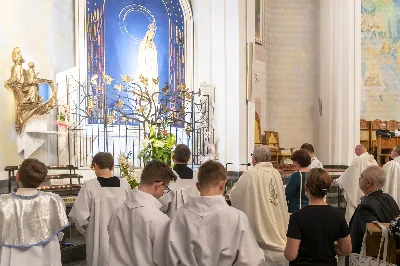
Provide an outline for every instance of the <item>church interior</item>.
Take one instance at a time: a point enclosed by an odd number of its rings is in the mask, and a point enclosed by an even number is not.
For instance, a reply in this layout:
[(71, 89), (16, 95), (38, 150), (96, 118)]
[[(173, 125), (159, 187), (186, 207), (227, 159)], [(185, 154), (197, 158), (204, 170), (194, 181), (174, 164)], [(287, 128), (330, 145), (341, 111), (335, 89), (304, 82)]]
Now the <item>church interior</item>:
[[(397, 203), (400, 196), (400, 166), (400, 136), (400, 55), (400, 0), (85, 0), (61, 0), (36, 1), (15, 0), (1, 4), (3, 12), (1, 28), (0, 78), (4, 84), (0, 93), (0, 194), (13, 196), (22, 188), (21, 165), (25, 160), (35, 158), (46, 165), (48, 172), (45, 179), (36, 189), (40, 192), (53, 192), (62, 198), (69, 216), (85, 183), (100, 177), (95, 168), (96, 154), (107, 152), (113, 156), (113, 175), (127, 180), (132, 189), (140, 188), (146, 167), (153, 160), (161, 161), (178, 172), (175, 150), (182, 144), (189, 148), (190, 157), (186, 163), (193, 173), (193, 181), (201, 176), (201, 165), (211, 160), (224, 166), (228, 178), (223, 193), (228, 204), (234, 207), (240, 184), (234, 185), (259, 164), (269, 162), (279, 175), (279, 189), (270, 184), (262, 188), (274, 199), (267, 201), (276, 207), (282, 193), (285, 209), (289, 202), (287, 192), (296, 173), (300, 173), (300, 208), (302, 212), (302, 192), (306, 198), (312, 191), (308, 182), (315, 171), (311, 167), (316, 160), (329, 176), (329, 187), (323, 188), (325, 202), (343, 215), (350, 226), (347, 230), (353, 245), (352, 255), (338, 251), (335, 255), (339, 265), (351, 265), (354, 258), (353, 226), (362, 204), (367, 204), (365, 197), (378, 190), (391, 196)], [(391, 225), (396, 223), (398, 206), (392, 218), (383, 218), (377, 214), (364, 224), (366, 253), (362, 255), (394, 265), (400, 256), (399, 239)], [(88, 259), (88, 237), (74, 225), (71, 214), (59, 243), (62, 265), (128, 265)], [(197, 183), (182, 179), (165, 186), (169, 191), (158, 200), (167, 202), (168, 208), (163, 210), (171, 219), (188, 200), (188, 195), (203, 195)], [(307, 177), (303, 179), (302, 162), (297, 153), (306, 149), (310, 162)], [(285, 263), (265, 261), (265, 265), (289, 265), (285, 232)], [(372, 191), (361, 188), (367, 172), (371, 178)], [(388, 231), (384, 257), (380, 256), (380, 241)], [(0, 248), (13, 248), (0, 235)], [(5, 262), (0, 253), (0, 265), (24, 265)], [(381, 170), (385, 170), (386, 181), (379, 183)], [(266, 161), (259, 161), (262, 152), (268, 153)], [(288, 240), (293, 217), (288, 216), (289, 227)], [(0, 218), (0, 228), (6, 228), (5, 221)], [(300, 247), (307, 242), (301, 237)], [(256, 241), (265, 252), (256, 234)], [(379, 222), (382, 228), (372, 222)]]

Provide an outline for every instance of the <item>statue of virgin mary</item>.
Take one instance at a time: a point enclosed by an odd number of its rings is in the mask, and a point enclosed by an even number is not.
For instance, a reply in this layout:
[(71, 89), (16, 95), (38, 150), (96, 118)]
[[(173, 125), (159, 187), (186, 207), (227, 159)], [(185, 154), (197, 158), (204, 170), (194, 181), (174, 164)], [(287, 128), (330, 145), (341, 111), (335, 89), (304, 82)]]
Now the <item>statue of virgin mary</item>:
[(149, 26), (145, 36), (141, 42), (139, 48), (139, 62), (138, 73), (141, 80), (147, 80), (148, 85), (147, 88), (150, 96), (152, 96), (154, 103), (158, 104), (159, 80), (158, 68), (157, 53), (157, 49), (154, 41), (156, 30), (156, 25), (154, 20)]

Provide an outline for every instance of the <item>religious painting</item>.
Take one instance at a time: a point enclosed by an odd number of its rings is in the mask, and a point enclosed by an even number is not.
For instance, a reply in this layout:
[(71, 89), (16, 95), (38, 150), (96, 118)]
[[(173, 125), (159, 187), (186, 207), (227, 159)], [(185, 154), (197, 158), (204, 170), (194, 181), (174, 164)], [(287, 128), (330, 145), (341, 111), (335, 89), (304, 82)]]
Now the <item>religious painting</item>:
[(386, 120), (397, 120), (400, 116), (400, 45), (399, 41), (400, 37), (400, 20), (397, 19), (400, 15), (400, 0), (370, 0), (368, 1), (362, 1), (361, 13), (361, 70), (362, 74), (361, 103), (361, 119), (372, 120), (377, 119)]
[(264, 40), (264, 0), (256, 0), (255, 3), (255, 39), (256, 43), (261, 44), (263, 44)]
[[(136, 81), (145, 80), (150, 94), (157, 93), (166, 87), (175, 92), (181, 84), (189, 85), (191, 81), (187, 80), (187, 59), (189, 55), (187, 49), (188, 45), (186, 41), (187, 37), (188, 17), (188, 4), (182, 5), (183, 0), (89, 0), (86, 4), (86, 18), (87, 81), (107, 75), (115, 79), (123, 79), (128, 76)], [(91, 105), (98, 105), (96, 109), (103, 110), (104, 106), (108, 113), (112, 111), (117, 102), (116, 97), (112, 97), (116, 92), (113, 84), (104, 84), (104, 79), (98, 79), (99, 85), (105, 85), (106, 91), (100, 91), (93, 89), (87, 93), (95, 96)], [(123, 100), (120, 105), (129, 105), (128, 97), (123, 91), (119, 93), (118, 101)], [(102, 117), (96, 116), (88, 121), (92, 124), (99, 124), (103, 123)], [(162, 101), (162, 94), (154, 98), (155, 105)], [(114, 124), (122, 122), (117, 119)], [(179, 109), (178, 103), (174, 108)]]

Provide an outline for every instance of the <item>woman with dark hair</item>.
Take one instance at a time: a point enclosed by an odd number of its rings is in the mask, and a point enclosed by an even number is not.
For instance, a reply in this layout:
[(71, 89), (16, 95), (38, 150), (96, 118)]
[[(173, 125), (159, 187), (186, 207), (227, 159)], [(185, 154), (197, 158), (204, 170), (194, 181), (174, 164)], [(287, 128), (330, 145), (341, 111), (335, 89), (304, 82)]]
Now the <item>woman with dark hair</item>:
[(328, 205), (324, 200), (324, 198), (330, 189), (331, 183), (331, 179), (328, 173), (324, 169), (317, 168), (311, 170), (307, 175), (305, 186), (306, 193), (309, 198), (309, 205), (291, 215), (288, 227), (286, 248), (284, 252), (286, 259), (290, 262), (289, 265), (337, 266), (336, 255), (345, 256), (349, 256), (352, 249), (351, 240), (349, 234), (349, 229), (343, 212), (338, 209)]
[(309, 200), (307, 196), (305, 195), (305, 191), (304, 186), (306, 177), (306, 173), (310, 171), (309, 165), (311, 164), (311, 157), (307, 151), (303, 150), (297, 150), (292, 154), (291, 159), (297, 167), (297, 171), (291, 175), (288, 183), (285, 190), (286, 198), (288, 205), (288, 210), (290, 214), (308, 205)]

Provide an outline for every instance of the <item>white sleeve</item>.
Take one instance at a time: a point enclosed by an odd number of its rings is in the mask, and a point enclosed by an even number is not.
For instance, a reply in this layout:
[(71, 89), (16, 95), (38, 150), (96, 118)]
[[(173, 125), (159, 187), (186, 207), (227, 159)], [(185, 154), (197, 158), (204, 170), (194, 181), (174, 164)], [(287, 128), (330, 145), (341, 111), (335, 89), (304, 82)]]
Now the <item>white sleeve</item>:
[(167, 233), (169, 228), (170, 220), (166, 215), (164, 219), (164, 217), (158, 221), (154, 229), (154, 234), (153, 255), (153, 261), (155, 265), (160, 266), (165, 266), (167, 265), (166, 261), (165, 250)]
[(85, 231), (89, 221), (90, 213), (90, 202), (89, 193), (86, 184), (84, 184), (81, 188), (72, 209), (69, 215), (70, 219), (74, 222), (76, 228), (81, 234), (85, 235)]
[(245, 266), (249, 265), (256, 266), (263, 266), (265, 262), (264, 252), (262, 250), (258, 245), (250, 227), (247, 216), (243, 213), (241, 213), (241, 223), (239, 227), (241, 231), (239, 235), (240, 236), (239, 241), (239, 247), (237, 252), (237, 258), (233, 265), (236, 266)]

